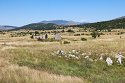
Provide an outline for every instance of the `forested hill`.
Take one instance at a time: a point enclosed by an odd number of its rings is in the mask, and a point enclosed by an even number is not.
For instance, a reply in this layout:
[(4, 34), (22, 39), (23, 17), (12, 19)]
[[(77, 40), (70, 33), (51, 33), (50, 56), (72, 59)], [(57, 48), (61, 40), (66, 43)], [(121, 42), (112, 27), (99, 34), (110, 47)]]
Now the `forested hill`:
[(14, 30), (26, 29), (39, 30), (50, 30), (55, 29), (61, 27), (55, 24), (50, 23), (46, 24), (42, 23), (33, 23), (31, 24), (30, 24), (20, 27)]
[(125, 17), (122, 17), (108, 21), (99, 22), (86, 24), (82, 25), (77, 25), (80, 27), (93, 28), (100, 30), (107, 29), (120, 29), (124, 28), (125, 30)]

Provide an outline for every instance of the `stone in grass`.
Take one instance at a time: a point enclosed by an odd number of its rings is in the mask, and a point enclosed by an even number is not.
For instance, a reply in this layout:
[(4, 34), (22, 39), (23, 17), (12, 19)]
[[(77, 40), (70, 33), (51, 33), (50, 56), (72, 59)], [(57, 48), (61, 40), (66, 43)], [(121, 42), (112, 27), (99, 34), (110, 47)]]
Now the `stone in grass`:
[(62, 38), (60, 34), (56, 34), (54, 38), (56, 40), (61, 40)]
[(85, 56), (85, 59), (89, 59), (89, 56)]
[(61, 56), (65, 55), (64, 52), (65, 51), (59, 50), (58, 50), (56, 54)]
[(122, 64), (122, 58), (125, 58), (120, 51), (117, 56), (116, 55), (117, 61), (119, 64)]
[(85, 56), (84, 58), (92, 62), (93, 61), (95, 60), (92, 59), (88, 57), (90, 56)]
[(72, 54), (73, 52), (75, 55), (76, 51), (77, 50), (72, 50)]
[(100, 60), (102, 61), (103, 59), (102, 55), (99, 59)]
[(113, 62), (109, 56), (108, 58), (107, 56), (106, 61), (108, 65), (109, 66), (113, 64)]

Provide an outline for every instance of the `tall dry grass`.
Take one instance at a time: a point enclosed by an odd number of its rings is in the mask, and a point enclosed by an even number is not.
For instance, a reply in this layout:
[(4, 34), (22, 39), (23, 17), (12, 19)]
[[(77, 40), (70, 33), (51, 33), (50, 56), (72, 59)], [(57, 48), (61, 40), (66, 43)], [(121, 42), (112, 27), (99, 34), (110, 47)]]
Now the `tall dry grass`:
[(21, 67), (16, 64), (14, 64), (10, 63), (9, 58), (9, 53), (5, 53), (2, 51), (4, 50), (0, 51), (1, 54), (2, 52), (4, 53), (0, 55), (0, 83), (86, 83), (86, 81), (82, 79), (77, 77), (67, 76), (52, 74), (49, 73), (45, 71), (37, 70), (29, 68), (25, 66), (21, 66)]
[(69, 76), (58, 75), (50, 74), (46, 72), (36, 70), (28, 68), (29, 67), (20, 67), (16, 65), (10, 65), (12, 66), (8, 66), (1, 69), (0, 74), (0, 83), (85, 83), (83, 80), (77, 77), (73, 77)]

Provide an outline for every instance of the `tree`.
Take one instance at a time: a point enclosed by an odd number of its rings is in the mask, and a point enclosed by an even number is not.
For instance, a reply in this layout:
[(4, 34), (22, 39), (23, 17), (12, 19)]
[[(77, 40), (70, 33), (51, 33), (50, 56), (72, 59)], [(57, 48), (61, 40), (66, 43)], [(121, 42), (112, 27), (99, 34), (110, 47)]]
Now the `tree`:
[(35, 36), (39, 35), (39, 32), (37, 31), (35, 31)]
[(91, 34), (92, 37), (95, 38), (96, 38), (97, 34), (96, 31), (93, 31)]
[(91, 35), (93, 38), (100, 37), (100, 33), (97, 31), (93, 31), (91, 34)]
[(45, 35), (45, 39), (48, 39), (48, 35), (46, 33)]

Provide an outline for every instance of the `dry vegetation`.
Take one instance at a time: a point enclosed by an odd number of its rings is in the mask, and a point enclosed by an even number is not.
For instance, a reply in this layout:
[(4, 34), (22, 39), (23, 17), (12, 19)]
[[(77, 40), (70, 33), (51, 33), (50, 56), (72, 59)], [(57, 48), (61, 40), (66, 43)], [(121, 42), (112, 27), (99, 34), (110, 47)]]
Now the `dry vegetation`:
[[(4, 35), (0, 35), (0, 83), (124, 83), (125, 81), (125, 73), (124, 75), (125, 69), (125, 63), (122, 63), (124, 64), (119, 66), (115, 62), (114, 65), (110, 67), (106, 65), (105, 61), (99, 62), (101, 61), (93, 62), (88, 62), (82, 58), (85, 56), (79, 55), (82, 59), (76, 60), (72, 59), (68, 60), (62, 57), (53, 56), (52, 53), (57, 51), (58, 50), (62, 50), (66, 52), (68, 52), (72, 50), (75, 50), (80, 51), (81, 54), (84, 53), (94, 59), (98, 59), (103, 52), (105, 58), (107, 56), (113, 57), (120, 51), (122, 51), (123, 55), (125, 55), (125, 35), (103, 35), (99, 38), (95, 39), (91, 38), (92, 37), (88, 35), (76, 36), (72, 36), (74, 35), (69, 36), (70, 34), (67, 35), (63, 33), (64, 35), (61, 37), (65, 38), (61, 41), (67, 40), (70, 41), (70, 44), (63, 44), (59, 42), (42, 42), (32, 39), (31, 39), (29, 35), (22, 37), (10, 37), (10, 33), (8, 33)], [(87, 38), (87, 41), (81, 41), (81, 37)], [(52, 35), (49, 36), (52, 37)], [(119, 37), (121, 36), (122, 38)]]

